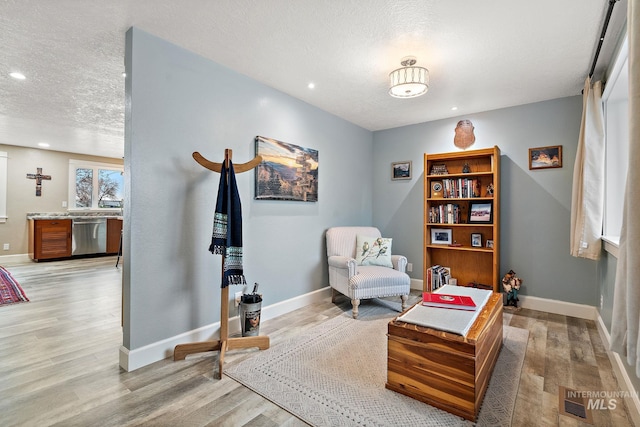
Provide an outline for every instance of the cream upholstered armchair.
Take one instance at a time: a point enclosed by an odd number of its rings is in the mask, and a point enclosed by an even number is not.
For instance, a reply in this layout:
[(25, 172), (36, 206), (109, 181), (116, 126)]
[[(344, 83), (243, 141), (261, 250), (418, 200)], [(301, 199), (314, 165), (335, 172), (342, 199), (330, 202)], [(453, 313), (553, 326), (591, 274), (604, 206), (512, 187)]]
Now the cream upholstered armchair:
[(374, 227), (334, 227), (327, 230), (326, 237), (329, 273), (329, 281), (332, 288), (332, 302), (335, 302), (336, 292), (341, 293), (351, 299), (353, 310), (353, 318), (357, 318), (360, 299), (366, 299), (393, 296), (401, 296), (402, 310), (406, 309), (407, 301), (410, 290), (410, 278), (405, 272), (407, 264), (407, 257), (391, 254), (391, 239), (382, 238), (379, 230)]

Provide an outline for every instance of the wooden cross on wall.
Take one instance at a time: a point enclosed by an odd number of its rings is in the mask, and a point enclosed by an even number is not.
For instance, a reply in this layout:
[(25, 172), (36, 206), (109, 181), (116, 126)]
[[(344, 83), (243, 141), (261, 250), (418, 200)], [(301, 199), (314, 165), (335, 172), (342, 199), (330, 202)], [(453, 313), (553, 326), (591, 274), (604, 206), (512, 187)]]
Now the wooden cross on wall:
[(27, 176), (28, 179), (35, 179), (36, 181), (36, 196), (41, 196), (41, 188), (42, 180), (51, 180), (51, 176), (49, 175), (42, 175), (42, 168), (37, 168), (37, 173), (35, 174), (28, 173)]

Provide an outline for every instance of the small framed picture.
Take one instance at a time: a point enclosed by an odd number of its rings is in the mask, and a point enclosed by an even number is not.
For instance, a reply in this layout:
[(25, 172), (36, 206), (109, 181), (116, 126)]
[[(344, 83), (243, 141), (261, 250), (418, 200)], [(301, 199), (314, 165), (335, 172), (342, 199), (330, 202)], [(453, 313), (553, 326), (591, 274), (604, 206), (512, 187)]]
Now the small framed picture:
[(482, 247), (482, 235), (479, 233), (472, 233), (471, 236), (471, 246), (476, 247)]
[(407, 180), (411, 179), (412, 169), (412, 161), (402, 161), (400, 162), (392, 162), (392, 173), (391, 180)]
[(481, 202), (470, 202), (469, 207), (469, 212), (468, 223), (492, 223), (492, 202), (488, 201), (483, 201)]
[(494, 241), (492, 240), (486, 240), (486, 248), (490, 248), (493, 249), (494, 247)]
[(452, 229), (445, 229), (431, 228), (431, 244), (452, 244)]
[(562, 168), (562, 144), (557, 146), (549, 146), (545, 147), (529, 148), (529, 169), (532, 170), (552, 168)]

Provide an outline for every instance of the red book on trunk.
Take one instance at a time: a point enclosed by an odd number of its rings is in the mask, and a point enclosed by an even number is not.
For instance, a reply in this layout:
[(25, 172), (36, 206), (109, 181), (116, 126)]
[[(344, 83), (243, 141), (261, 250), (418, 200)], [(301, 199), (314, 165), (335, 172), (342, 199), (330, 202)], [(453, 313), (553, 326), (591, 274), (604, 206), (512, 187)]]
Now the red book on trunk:
[(453, 309), (475, 311), (476, 306), (471, 297), (467, 296), (432, 293), (424, 292), (422, 305), (426, 306)]

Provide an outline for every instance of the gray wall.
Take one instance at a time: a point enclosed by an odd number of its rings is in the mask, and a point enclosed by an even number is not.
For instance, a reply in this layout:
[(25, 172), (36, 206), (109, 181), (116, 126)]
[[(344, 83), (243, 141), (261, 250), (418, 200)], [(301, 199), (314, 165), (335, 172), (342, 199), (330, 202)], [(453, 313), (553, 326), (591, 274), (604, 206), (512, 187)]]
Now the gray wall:
[[(582, 103), (581, 96), (577, 96), (469, 115), (376, 132), (373, 137), (374, 170), (379, 172), (374, 176), (373, 224), (381, 229), (384, 235), (394, 238), (393, 246), (394, 252), (405, 254), (414, 265), (411, 277), (422, 280), (422, 237), (423, 153), (459, 151), (453, 144), (454, 130), (459, 119), (471, 119), (475, 128), (476, 143), (469, 149), (489, 148), (497, 144), (501, 150), (501, 275), (512, 269), (523, 279), (522, 294), (582, 304), (595, 305), (599, 298), (596, 262), (574, 258), (569, 255), (569, 234), (573, 167), (581, 119)], [(563, 145), (563, 168), (530, 171), (528, 167), (528, 148), (553, 145)], [(390, 181), (391, 161), (413, 161), (413, 177), (411, 181)]]
[[(319, 202), (313, 203), (253, 200), (254, 171), (239, 174), (237, 178), (242, 204), (246, 279), (251, 283), (260, 282), (265, 306), (319, 289), (328, 285), (323, 231), (334, 225), (372, 224), (372, 183), (366, 178), (372, 160), (372, 133), (140, 30), (133, 28), (127, 33), (125, 155), (125, 261), (123, 269), (125, 308), (124, 346), (131, 350), (218, 321), (220, 310), (220, 257), (208, 252), (219, 176), (195, 163), (191, 156), (195, 150), (212, 161), (222, 161), (225, 147), (233, 149), (233, 162), (242, 164), (255, 156), (254, 137), (260, 135), (319, 150)], [(230, 289), (230, 295), (242, 288), (235, 286)]]

